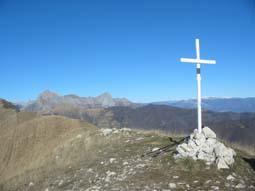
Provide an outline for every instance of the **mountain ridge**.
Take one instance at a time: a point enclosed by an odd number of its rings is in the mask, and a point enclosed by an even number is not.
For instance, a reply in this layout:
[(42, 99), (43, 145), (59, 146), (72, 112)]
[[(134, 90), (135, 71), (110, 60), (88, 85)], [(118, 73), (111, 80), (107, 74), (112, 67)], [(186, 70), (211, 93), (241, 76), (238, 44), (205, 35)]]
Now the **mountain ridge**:
[(20, 107), (22, 108), (20, 109), (33, 112), (40, 112), (46, 114), (54, 113), (55, 110), (58, 110), (58, 108), (67, 107), (77, 108), (81, 109), (96, 108), (104, 108), (116, 106), (136, 106), (136, 104), (132, 102), (125, 98), (114, 98), (107, 92), (106, 92), (95, 97), (81, 97), (77, 95), (74, 94), (64, 95), (63, 96), (51, 91), (47, 90), (46, 90), (40, 94), (39, 95), (37, 99), (33, 101), (31, 101), (27, 104), (26, 104)]
[[(19, 102), (15, 104), (18, 108), (30, 111), (34, 111), (45, 110), (44, 112), (54, 112), (50, 110), (52, 110), (55, 105), (61, 104), (65, 104), (79, 108), (85, 109), (90, 108), (104, 108), (118, 106), (132, 106), (130, 107), (142, 106), (151, 104), (160, 105), (168, 105), (181, 108), (188, 109), (194, 109), (198, 106), (195, 98), (178, 100), (160, 101), (145, 103), (141, 103), (133, 102), (125, 98), (113, 98), (111, 94), (107, 92), (105, 92), (97, 96), (89, 96), (85, 97), (74, 94), (60, 95), (59, 94), (49, 90), (46, 90), (39, 94), (36, 100), (31, 100), (27, 102)], [(238, 113), (247, 112), (255, 112), (255, 97), (248, 97), (244, 98), (238, 97), (203, 97), (202, 100), (202, 106), (203, 110), (209, 110), (219, 112), (234, 112)], [(48, 105), (44, 109), (41, 104)]]
[[(196, 128), (197, 113), (195, 108), (196, 104), (196, 99), (191, 100), (195, 107), (180, 107), (179, 105), (171, 104), (154, 104), (135, 104), (123, 98), (114, 98), (108, 93), (104, 93), (96, 97), (80, 97), (74, 94), (61, 96), (56, 93), (48, 91), (46, 91), (39, 95), (36, 101), (21, 109), (22, 111), (35, 112), (45, 115), (60, 115), (75, 119), (85, 120), (101, 128), (121, 128), (125, 127), (151, 130), (156, 129), (173, 132), (189, 134), (192, 129)], [(215, 131), (222, 138), (228, 141), (242, 143), (246, 145), (255, 145), (254, 139), (250, 136), (255, 132), (255, 112), (222, 112), (207, 110), (206, 107), (203, 111), (203, 122)], [(210, 101), (214, 100), (218, 101), (218, 98), (209, 98)], [(221, 98), (220, 102), (226, 100)], [(232, 100), (234, 98), (228, 98), (228, 100)]]
[[(235, 112), (239, 113), (244, 112), (255, 112), (255, 97), (240, 98), (238, 97), (227, 97), (229, 98), (223, 97), (209, 97), (205, 98), (202, 98), (202, 108), (205, 110), (209, 110), (219, 112)], [(180, 108), (193, 109), (197, 107), (197, 103), (196, 99), (184, 99), (182, 100), (172, 100), (166, 101), (154, 102), (151, 104), (162, 105), (168, 105), (178, 107)]]

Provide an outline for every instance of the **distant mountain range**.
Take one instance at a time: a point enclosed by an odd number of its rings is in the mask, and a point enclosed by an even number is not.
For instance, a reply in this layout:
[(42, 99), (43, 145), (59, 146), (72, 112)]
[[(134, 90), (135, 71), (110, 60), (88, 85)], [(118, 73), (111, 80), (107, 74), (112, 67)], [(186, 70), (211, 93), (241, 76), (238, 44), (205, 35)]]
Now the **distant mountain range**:
[[(180, 133), (188, 134), (197, 128), (197, 113), (196, 109), (186, 109), (165, 105), (155, 105), (151, 104), (149, 105), (143, 105), (138, 107), (122, 106), (118, 106), (103, 108), (90, 108), (64, 107), (57, 106), (52, 112), (53, 113), (39, 111), (37, 112), (46, 115), (58, 115), (90, 122), (91, 123), (100, 128), (122, 128), (127, 127), (133, 129), (158, 130), (179, 134)], [(255, 145), (254, 135), (255, 133), (255, 113), (214, 112), (212, 111), (203, 111), (203, 124), (208, 126), (214, 130), (220, 138), (231, 142), (240, 143), (244, 145)]]
[[(150, 104), (136, 104), (124, 98), (112, 98), (111, 94), (105, 93), (96, 97), (81, 97), (74, 95), (69, 95), (61, 96), (53, 92), (45, 91), (39, 95), (37, 99), (21, 106), (21, 111), (34, 112), (45, 115), (59, 115), (90, 122), (100, 128), (117, 128), (126, 127), (138, 129), (157, 129), (179, 133), (189, 133), (196, 128), (196, 123), (197, 115), (195, 107), (196, 107), (196, 100), (161, 102)], [(255, 127), (255, 98), (209, 98), (203, 100), (203, 124), (210, 126), (220, 137), (229, 141), (242, 143), (247, 145), (255, 143), (254, 139)]]
[[(179, 100), (156, 102), (146, 104), (142, 104), (134, 103), (125, 98), (114, 98), (108, 93), (104, 93), (98, 96), (94, 97), (80, 97), (76, 95), (66, 95), (62, 96), (48, 90), (46, 90), (40, 94), (36, 100), (27, 102), (19, 103), (16, 104), (19, 108), (27, 111), (47, 113), (54, 113), (54, 111), (68, 107), (83, 109), (96, 108), (105, 108), (119, 106), (124, 106), (133, 107), (142, 106), (150, 104), (157, 105), (167, 105), (187, 109), (196, 109), (197, 105), (196, 99)], [(255, 97), (245, 98), (222, 98), (213, 97), (209, 98), (202, 98), (202, 106), (203, 110), (207, 110), (219, 112), (235, 112), (239, 113), (246, 112), (255, 112)]]
[(56, 111), (63, 110), (66, 108), (86, 109), (93, 108), (104, 108), (118, 106), (135, 106), (136, 104), (131, 102), (128, 100), (124, 98), (112, 98), (112, 96), (108, 93), (104, 93), (96, 97), (80, 97), (76, 95), (67, 95), (61, 96), (56, 93), (46, 90), (38, 96), (38, 97), (35, 101), (31, 101), (25, 104), (19, 106), (21, 109), (32, 112), (38, 112), (46, 114), (50, 113), (54, 113)]
[[(255, 112), (255, 97), (250, 97), (252, 98), (206, 98), (202, 99), (202, 106), (204, 110), (208, 110), (220, 112), (239, 112), (237, 113), (246, 112)], [(159, 102), (155, 102), (152, 104), (161, 105), (168, 105), (181, 108), (192, 109), (197, 107), (196, 103), (197, 105), (196, 99), (186, 99), (188, 100), (168, 101)]]

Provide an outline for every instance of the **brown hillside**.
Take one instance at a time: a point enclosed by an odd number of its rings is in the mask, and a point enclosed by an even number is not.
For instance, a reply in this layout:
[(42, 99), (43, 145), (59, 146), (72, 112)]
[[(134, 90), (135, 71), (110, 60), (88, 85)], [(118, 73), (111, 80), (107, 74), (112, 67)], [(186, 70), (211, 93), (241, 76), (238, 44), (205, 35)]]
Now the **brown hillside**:
[[(77, 136), (83, 136), (89, 129), (91, 134), (96, 129), (93, 125), (76, 120), (58, 116), (37, 116), (33, 113), (29, 113), (25, 112), (17, 113), (13, 110), (7, 109), (1, 109), (0, 138), (0, 183), (12, 178), (16, 179), (23, 174), (29, 171), (42, 168), (46, 174), (55, 169), (69, 165), (80, 159), (83, 156), (78, 154), (77, 150), (70, 149), (70, 145), (73, 139)], [(56, 152), (64, 148), (66, 152), (61, 153), (62, 155), (66, 155), (63, 159), (56, 164), (52, 165), (56, 160), (57, 156)], [(83, 149), (87, 147), (84, 140), (84, 144), (79, 146), (84, 146)], [(37, 171), (36, 176), (44, 174)]]
[[(180, 160), (175, 160), (173, 156), (176, 144), (181, 138), (173, 137), (169, 139), (170, 135), (126, 129), (99, 129), (88, 123), (77, 120), (59, 116), (39, 116), (34, 113), (17, 112), (10, 109), (0, 109), (0, 191), (43, 191), (122, 190), (173, 190), (174, 187), (178, 190), (241, 190), (255, 190), (255, 183), (254, 158), (238, 151), (238, 155), (234, 164), (229, 170), (217, 170), (215, 165), (208, 166), (202, 161), (194, 161), (190, 159)], [(154, 158), (147, 155), (142, 156), (142, 154), (147, 153), (156, 148), (164, 146), (170, 143), (172, 146), (171, 151)], [(94, 113), (101, 114), (96, 111), (90, 111)], [(110, 113), (108, 117), (112, 117)]]

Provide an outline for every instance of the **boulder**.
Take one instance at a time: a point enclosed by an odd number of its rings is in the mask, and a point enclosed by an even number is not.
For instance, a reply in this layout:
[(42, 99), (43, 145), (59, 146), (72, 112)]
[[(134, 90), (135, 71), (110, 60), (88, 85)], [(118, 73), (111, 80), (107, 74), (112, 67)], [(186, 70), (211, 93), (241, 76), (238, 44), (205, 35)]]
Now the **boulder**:
[(194, 136), (194, 142), (195, 142), (197, 146), (199, 146), (205, 143), (206, 139), (204, 135), (201, 133), (196, 133)]
[(216, 144), (217, 142), (217, 140), (213, 138), (207, 138), (206, 143), (208, 145), (212, 146)]
[(202, 132), (206, 138), (209, 138), (216, 139), (216, 135), (215, 132), (214, 132), (208, 127), (204, 127), (202, 130)]
[(205, 142), (202, 146), (201, 144), (200, 151), (208, 154), (213, 153), (213, 149), (214, 149), (212, 145), (210, 145)]
[(228, 179), (226, 180), (234, 181), (235, 179), (236, 178), (231, 175), (230, 175), (229, 176), (228, 175), (226, 179)]
[(229, 169), (229, 166), (228, 166), (223, 158), (217, 158), (216, 163), (218, 169)]
[(102, 128), (101, 131), (104, 136), (108, 136), (108, 135), (112, 134), (113, 130), (114, 129), (106, 128)]

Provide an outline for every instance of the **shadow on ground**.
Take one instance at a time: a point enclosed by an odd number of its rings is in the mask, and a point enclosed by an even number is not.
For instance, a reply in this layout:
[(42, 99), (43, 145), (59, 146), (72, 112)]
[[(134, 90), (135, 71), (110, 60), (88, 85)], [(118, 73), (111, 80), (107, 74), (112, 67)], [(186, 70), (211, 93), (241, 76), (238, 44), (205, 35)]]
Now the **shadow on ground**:
[(244, 156), (243, 160), (249, 164), (254, 171), (255, 171), (255, 158), (245, 158)]

